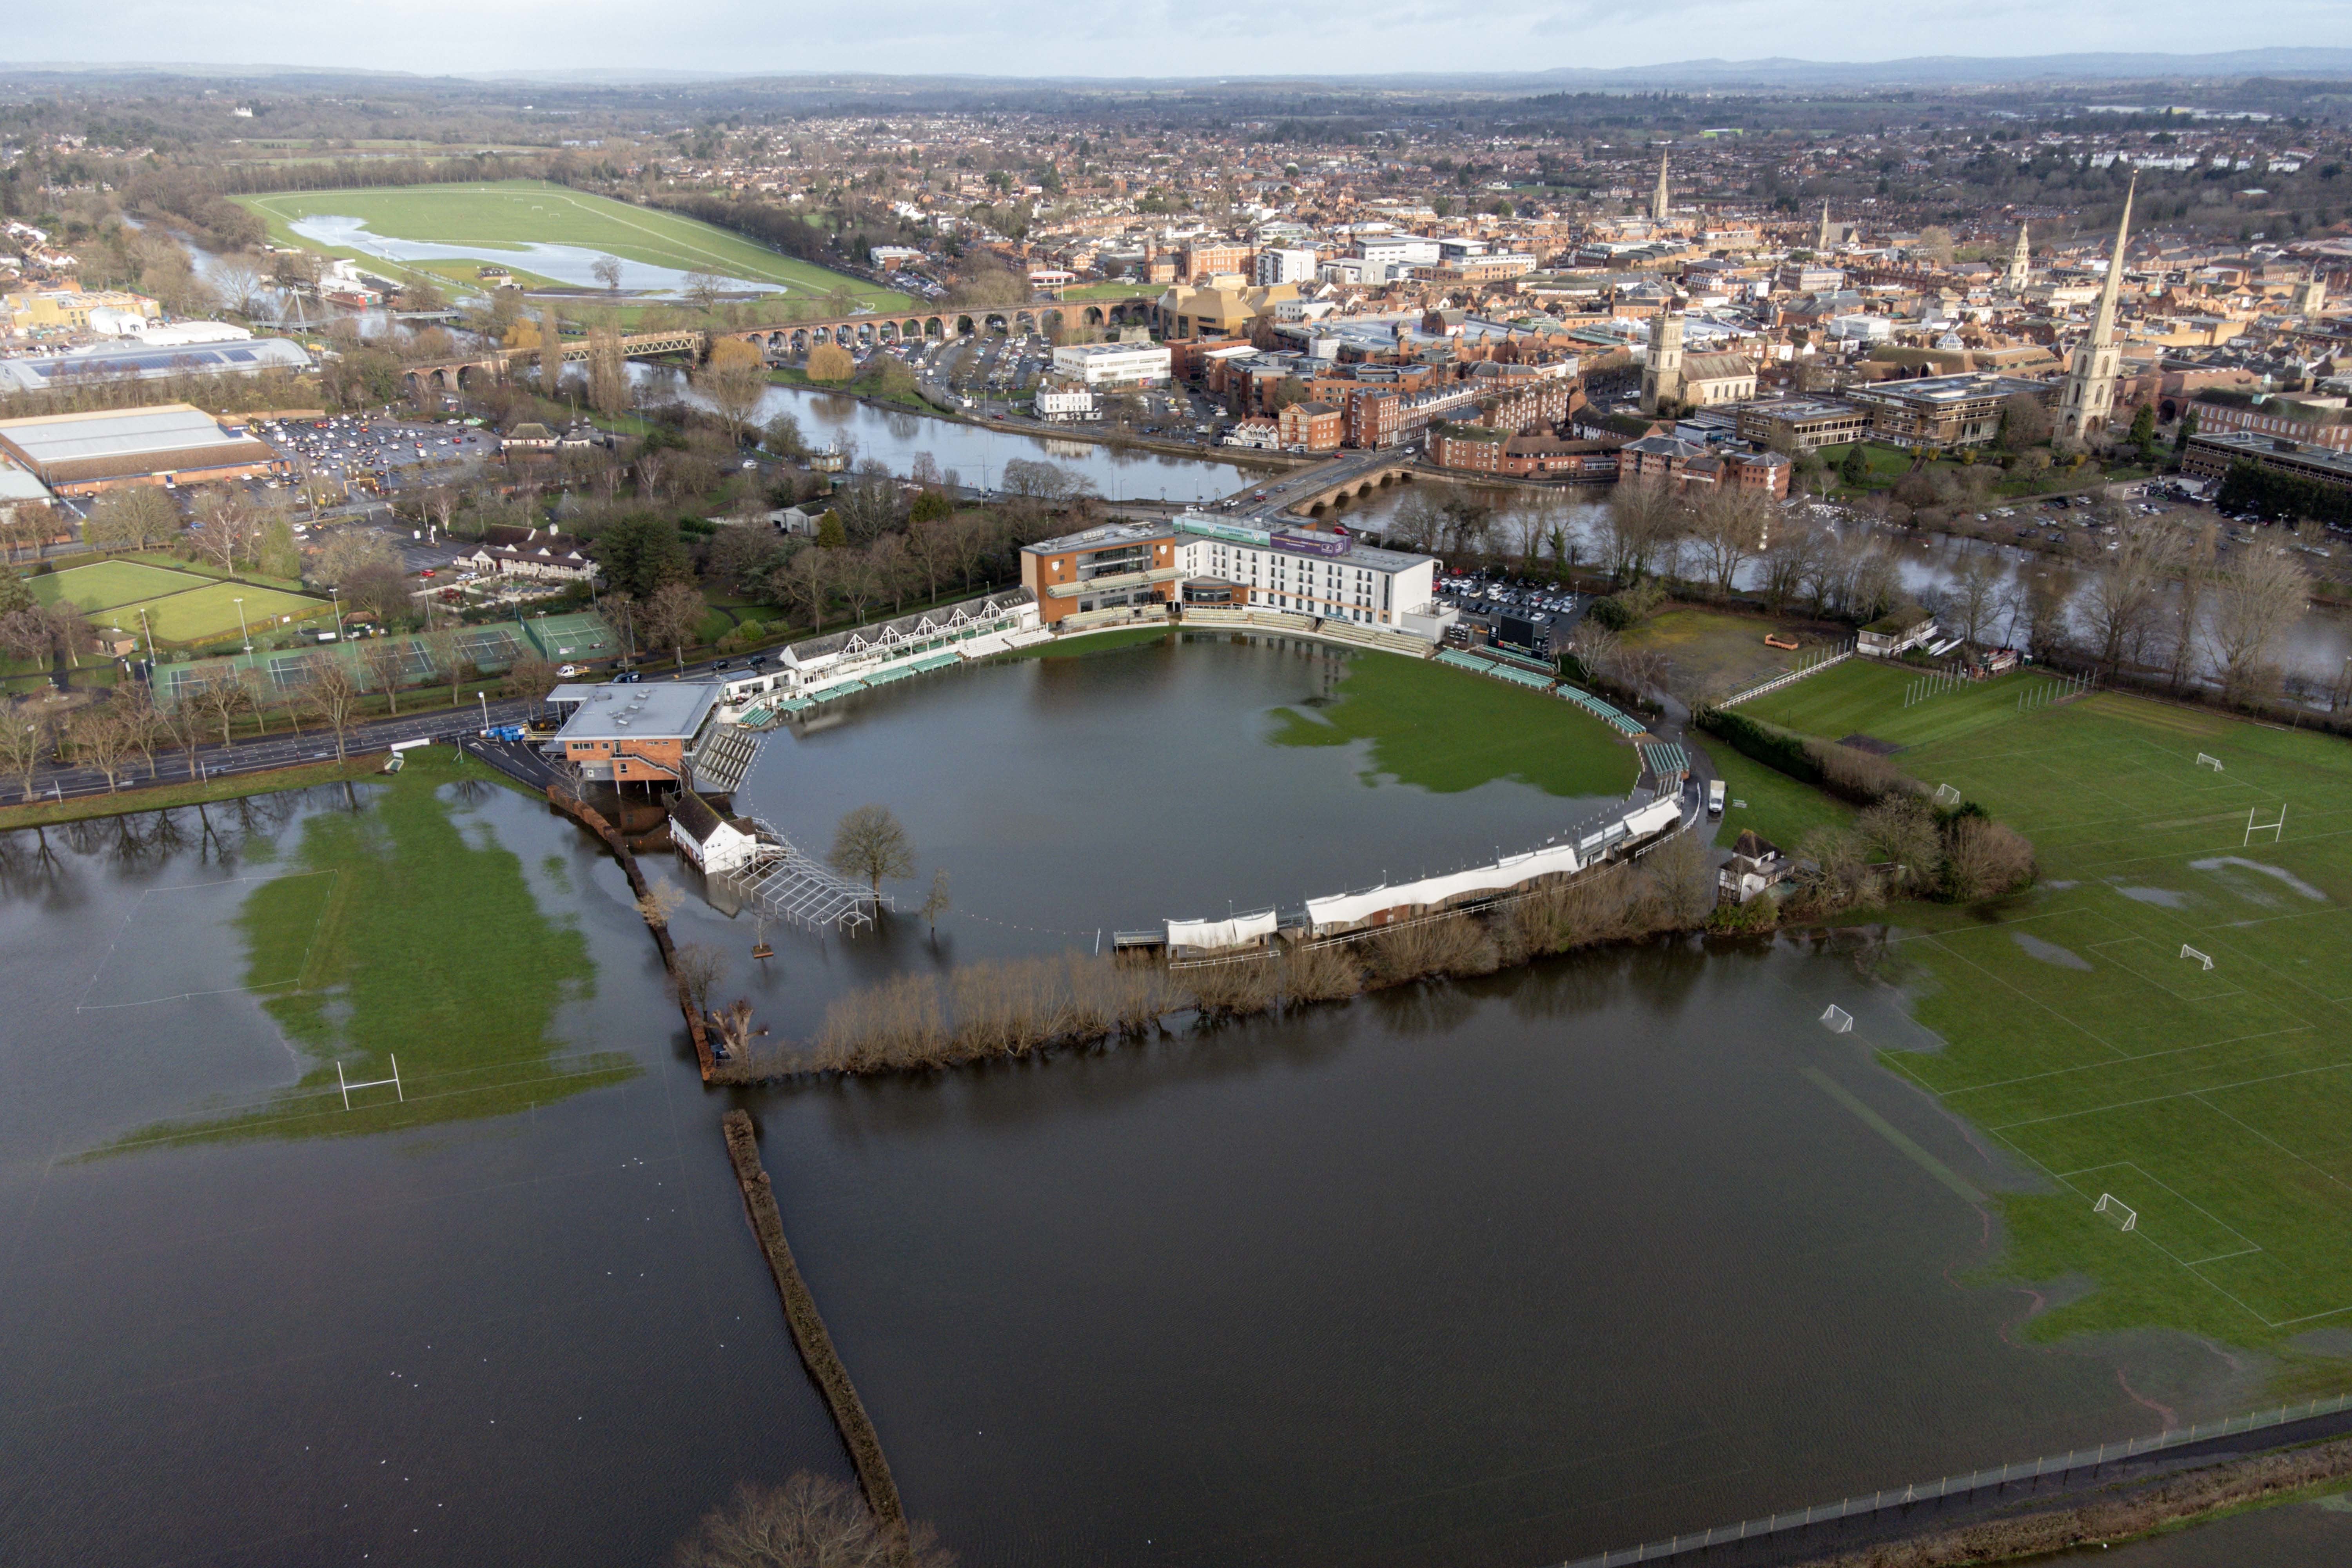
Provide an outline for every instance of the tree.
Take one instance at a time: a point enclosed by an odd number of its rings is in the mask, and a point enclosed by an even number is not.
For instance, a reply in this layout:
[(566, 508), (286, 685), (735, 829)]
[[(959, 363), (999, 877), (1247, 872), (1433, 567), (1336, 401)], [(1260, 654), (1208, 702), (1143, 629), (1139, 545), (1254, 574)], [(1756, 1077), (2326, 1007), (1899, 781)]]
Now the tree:
[(2226, 698), (2242, 701), (2273, 677), (2269, 658), (2280, 637), (2306, 610), (2311, 582), (2302, 567), (2282, 550), (2257, 543), (2234, 551), (2226, 567), (2213, 574), (2213, 609), (2207, 630)]
[(2151, 520), (2128, 518), (2116, 524), (2119, 531), (2104, 569), (2093, 579), (2085, 611), (2101, 665), (2113, 673), (2128, 656), (2137, 655), (2151, 626), (2153, 613), (2167, 583), (2185, 558), (2187, 535), (2174, 524)]
[(781, 569), (771, 574), (771, 594), (781, 602), (806, 607), (814, 633), (822, 633), (824, 614), (831, 595), (835, 552), (817, 546), (803, 546)]
[(131, 745), (140, 752), (152, 776), (154, 771), (154, 750), (158, 742), (170, 740), (170, 720), (156, 707), (151, 687), (144, 681), (129, 681), (118, 687), (109, 704)]
[(720, 582), (738, 593), (755, 594), (777, 558), (781, 548), (776, 532), (762, 521), (751, 521), (722, 525), (709, 541), (704, 563), (706, 578)]
[(935, 868), (934, 879), (920, 908), (931, 934), (935, 937), (937, 921), (940, 916), (949, 911), (950, 903), (948, 871), (944, 868)]
[(259, 524), (243, 492), (232, 488), (208, 488), (195, 504), (195, 523), (190, 540), (226, 574), (234, 572), (239, 558), (250, 556), (258, 539)]
[(251, 693), (241, 672), (233, 666), (225, 664), (208, 674), (191, 696), (184, 686), (182, 702), (192, 702), (209, 725), (217, 725), (224, 747), (231, 744), (231, 725), (237, 714), (253, 706)]
[(692, 642), (697, 629), (708, 607), (701, 593), (687, 583), (670, 583), (656, 590), (646, 603), (642, 616), (648, 642), (653, 647), (669, 647), (675, 652), (678, 669), (683, 669), (684, 651)]
[(323, 585), (345, 585), (371, 568), (389, 567), (397, 572), (399, 562), (389, 541), (374, 529), (341, 528), (319, 552), (313, 567), (314, 581)]
[(588, 395), (591, 407), (610, 418), (627, 413), (631, 404), (631, 391), (618, 331), (609, 325), (592, 328), (588, 339)]
[(806, 378), (813, 382), (827, 384), (845, 383), (856, 374), (856, 363), (848, 350), (837, 344), (826, 343), (816, 346), (809, 354), (805, 368)]
[(338, 654), (321, 650), (311, 653), (304, 661), (308, 678), (302, 688), (302, 703), (334, 732), (339, 764), (347, 760), (346, 736), (357, 719), (361, 699), (359, 682), (351, 663)]
[(887, 807), (870, 804), (856, 807), (840, 818), (826, 861), (841, 875), (867, 880), (878, 902), (880, 880), (910, 876), (915, 868), (911, 846), (902, 826)]
[(1761, 584), (1769, 611), (1778, 616), (1795, 597), (1802, 586), (1815, 574), (1820, 537), (1811, 524), (1791, 514), (1781, 519), (1762, 555), (1763, 563)]
[(225, 307), (236, 314), (251, 318), (264, 295), (268, 276), (259, 258), (246, 252), (233, 252), (215, 257), (211, 269), (211, 280)]
[(1684, 518), (1680, 500), (1663, 479), (1634, 479), (1616, 485), (1599, 525), (1611, 578), (1622, 585), (1649, 574), (1657, 559), (1677, 537)]
[(608, 254), (600, 256), (591, 268), (592, 274), (609, 293), (617, 295), (624, 274), (624, 268), (620, 259)]
[(561, 383), (563, 352), (560, 323), (552, 310), (542, 313), (540, 320), (539, 336), (541, 391), (551, 397), (557, 394)]
[(726, 976), (727, 960), (718, 950), (704, 943), (690, 942), (674, 945), (667, 984), (673, 1001), (698, 1018), (707, 1011), (710, 994)]
[(48, 721), (26, 704), (0, 705), (0, 767), (18, 782), (21, 797), (28, 803), (33, 797), (35, 775), (43, 757), (47, 753), (50, 740)]
[(696, 375), (695, 385), (727, 425), (731, 439), (740, 446), (769, 387), (764, 358), (759, 350), (740, 340), (729, 338), (714, 342), (707, 365)]
[(388, 627), (413, 616), (415, 605), (408, 583), (399, 564), (388, 562), (371, 564), (349, 576), (341, 585), (345, 608), (358, 608), (373, 616), (380, 626)]
[(147, 549), (169, 543), (180, 531), (180, 516), (169, 494), (154, 486), (133, 485), (103, 491), (93, 503), (84, 529), (85, 542), (100, 551)]
[(807, 450), (805, 441), (796, 416), (789, 411), (781, 411), (771, 417), (763, 427), (762, 443), (766, 449), (779, 456), (793, 458), (804, 456)]
[(2010, 396), (2003, 402), (1996, 440), (2003, 451), (2019, 452), (2048, 443), (2053, 426), (2048, 412), (2038, 396), (2031, 393), (2020, 392)]
[(697, 310), (707, 315), (715, 306), (726, 280), (705, 269), (694, 269), (686, 274), (682, 291), (688, 303)]
[(537, 654), (524, 653), (511, 665), (501, 681), (502, 693), (509, 697), (525, 700), (535, 706), (543, 701), (561, 679), (555, 665)]
[(67, 731), (77, 763), (98, 769), (105, 777), (110, 793), (115, 790), (123, 762), (135, 744), (110, 704), (93, 704), (75, 713)]
[(647, 601), (665, 585), (691, 581), (691, 558), (674, 521), (650, 513), (634, 513), (614, 521), (593, 542), (593, 552), (610, 585), (641, 602)]
[(1866, 485), (1870, 473), (1869, 463), (1862, 442), (1856, 441), (1848, 445), (1837, 468), (1839, 479), (1848, 489), (1858, 489)]
[(378, 637), (369, 640), (362, 647), (362, 656), (373, 684), (387, 696), (389, 713), (397, 715), (397, 691), (401, 682), (405, 650), (403, 641), (387, 637)]
[(1694, 514), (1692, 536), (1699, 564), (1719, 597), (1728, 598), (1739, 571), (1763, 545), (1769, 517), (1770, 500), (1759, 493), (1727, 485), (1717, 485), (1705, 495)]
[(2135, 411), (2127, 438), (2140, 452), (2144, 461), (2152, 451), (2156, 438), (2157, 413), (2153, 405), (2143, 403)]
[(850, 1487), (830, 1479), (797, 1471), (780, 1487), (741, 1486), (730, 1506), (709, 1511), (671, 1556), (672, 1568), (951, 1568), (953, 1555), (937, 1548), (931, 1528), (920, 1523), (896, 1529), (879, 1522)]
[(1941, 607), (1949, 630), (1971, 646), (1982, 645), (1996, 617), (1996, 600), (2005, 571), (2000, 559), (1991, 550), (1973, 549), (1969, 552)]
[(273, 511), (258, 522), (257, 543), (255, 549), (256, 567), (262, 574), (287, 580), (299, 579), (302, 568), (302, 558), (289, 521), (282, 513)]

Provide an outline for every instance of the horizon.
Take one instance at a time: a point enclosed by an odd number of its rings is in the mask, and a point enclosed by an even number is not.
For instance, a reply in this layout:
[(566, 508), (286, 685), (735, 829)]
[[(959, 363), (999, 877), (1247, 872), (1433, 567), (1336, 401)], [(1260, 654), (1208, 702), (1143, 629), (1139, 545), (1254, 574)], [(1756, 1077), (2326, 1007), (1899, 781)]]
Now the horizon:
[[(888, 65), (872, 67), (855, 58), (866, 45), (843, 37), (772, 51), (701, 39), (693, 26), (645, 41), (629, 66), (608, 64), (611, 50), (572, 48), (533, 31), (529, 48), (490, 45), (477, 53), (501, 56), (505, 62), (452, 70), (442, 47), (410, 48), (391, 38), (376, 40), (371, 63), (358, 66), (323, 47), (271, 51), (272, 58), (215, 47), (220, 37), (250, 36), (252, 27), (183, 27), (179, 12), (150, 6), (159, 24), (140, 35), (159, 44), (152, 58), (132, 61), (76, 58), (69, 47), (0, 68), (0, 74), (145, 75), (317, 72), (428, 80), (545, 81), (552, 85), (614, 85), (799, 79), (1014, 82), (1264, 82), (1583, 79), (1613, 75), (1834, 74), (1853, 84), (1876, 67), (1894, 73), (1921, 68), (1981, 83), (2031, 80), (2054, 65), (2083, 68), (2086, 79), (2162, 79), (2170, 68), (2195, 75), (2201, 62), (2242, 62), (2244, 74), (2352, 75), (2352, 30), (2341, 8), (2306, 1), (2266, 20), (2286, 38), (2198, 50), (2100, 47), (2102, 26), (2077, 18), (2058, 33), (2036, 32), (2037, 48), (1957, 53), (1906, 26), (1906, 41), (1868, 54), (1793, 49), (1698, 55), (1654, 47), (1656, 30), (1595, 27), (1567, 48), (1533, 27), (1550, 14), (1516, 7), (1528, 35), (1522, 48), (1499, 49), (1485, 16), (1469, 57), (1443, 38), (1416, 38), (1411, 66), (1399, 66), (1397, 22), (1379, 13), (1346, 36), (1343, 47), (1319, 50), (1307, 69), (1224, 68), (1178, 46), (1153, 53), (1154, 72), (1098, 68), (1102, 52), (1145, 39), (1148, 17), (1055, 19), (1051, 6), (999, 27), (980, 26), (894, 38)], [(1757, 0), (1676, 0), (1665, 9), (1698, 16), (1754, 11)], [(84, 32), (42, 16), (19, 39), (30, 56), (48, 38), (84, 40)], [(525, 6), (493, 16), (505, 29), (539, 27), (539, 7)], [(280, 0), (247, 0), (237, 14), (295, 16)], [(1019, 58), (997, 58), (982, 39), (1021, 47), (1042, 34), (1042, 46)], [(1514, 67), (1496, 66), (1497, 54), (1537, 58), (1563, 53), (1576, 58)], [(1808, 9), (1823, 19), (1854, 8), (1845, 0), (1819, 0)], [(2178, 0), (2159, 0), (2153, 12), (2188, 22), (2195, 15)], [(730, 0), (700, 0), (697, 15), (714, 19), (731, 11)], [(1839, 33), (1828, 25), (1778, 31), (1776, 38)], [(2314, 44), (2308, 36), (2330, 22), (2341, 41)], [(2151, 13), (2140, 13), (2145, 33), (2166, 34)], [(824, 67), (806, 63), (820, 50), (833, 55)], [(169, 39), (188, 32), (190, 46), (173, 48)], [(2023, 12), (2017, 0), (1997, 0), (2000, 9)], [(1084, 44), (1084, 59), (1065, 58), (1074, 44)], [(600, 38), (606, 28), (572, 29)], [(708, 58), (723, 47), (728, 64)]]

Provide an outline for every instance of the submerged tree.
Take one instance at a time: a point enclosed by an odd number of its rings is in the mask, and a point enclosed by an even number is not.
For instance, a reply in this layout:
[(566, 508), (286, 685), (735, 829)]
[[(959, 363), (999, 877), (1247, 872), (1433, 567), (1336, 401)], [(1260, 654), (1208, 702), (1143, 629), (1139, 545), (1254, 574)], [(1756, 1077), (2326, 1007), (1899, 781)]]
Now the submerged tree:
[(742, 1485), (730, 1504), (704, 1515), (695, 1532), (672, 1553), (672, 1568), (952, 1568), (954, 1554), (938, 1547), (929, 1525), (893, 1530), (877, 1520), (851, 1489), (834, 1479), (800, 1472), (779, 1486)]
[(886, 878), (898, 879), (911, 875), (915, 867), (910, 843), (902, 826), (887, 807), (869, 804), (854, 808), (840, 819), (827, 859), (832, 868), (845, 876), (867, 880), (878, 903), (880, 881)]

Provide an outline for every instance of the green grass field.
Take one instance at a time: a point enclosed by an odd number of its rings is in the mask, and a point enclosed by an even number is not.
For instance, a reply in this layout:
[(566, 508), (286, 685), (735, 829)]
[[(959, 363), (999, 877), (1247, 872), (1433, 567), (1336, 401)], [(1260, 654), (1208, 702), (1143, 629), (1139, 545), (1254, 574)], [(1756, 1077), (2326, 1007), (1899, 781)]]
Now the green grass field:
[[(1817, 633), (1801, 633), (1769, 619), (1692, 606), (1676, 606), (1654, 616), (1622, 638), (1629, 647), (1659, 651), (1672, 661), (1678, 675), (1697, 685), (1711, 684), (1724, 697), (1754, 685), (1791, 667), (1800, 658), (1817, 657), (1825, 640)], [(1797, 652), (1766, 647), (1762, 637), (1774, 631), (1803, 645)]]
[[(842, 287), (867, 308), (899, 309), (910, 303), (908, 296), (782, 255), (752, 240), (701, 222), (539, 182), (515, 182), (294, 193), (236, 198), (264, 218), (274, 242), (349, 258), (379, 271), (421, 271), (470, 287), (484, 262), (514, 268), (516, 251), (535, 242), (573, 246), (683, 271), (705, 270), (801, 295), (822, 296)], [(478, 249), (474, 258), (395, 264), (352, 247), (325, 247), (293, 232), (292, 221), (315, 215), (359, 218), (376, 236)], [(525, 282), (545, 285), (554, 280), (518, 271)]]
[[(1912, 905), (1899, 911), (1888, 976), (1913, 994), (1916, 1018), (1947, 1042), (1940, 1051), (1885, 1050), (1881, 1059), (1982, 1129), (2041, 1177), (2045, 1191), (2000, 1199), (2011, 1242), (2004, 1269), (2027, 1281), (2087, 1275), (2097, 1289), (2035, 1321), (2042, 1334), (2165, 1326), (2279, 1353), (2282, 1393), (2352, 1384), (2352, 1365), (2312, 1355), (2298, 1335), (2352, 1327), (2352, 744), (2135, 698), (2101, 693), (2020, 713), (2014, 693), (2040, 677), (2014, 677), (1902, 709), (1907, 673), (1854, 661), (1750, 705), (1755, 716), (1832, 738), (1859, 731), (1905, 744), (1896, 761), (1922, 781), (1947, 782), (2035, 841), (2042, 876), (2036, 889), (1985, 910)], [(2105, 1194), (2137, 1215), (2130, 1231), (2093, 1210)]]
[(1511, 779), (1564, 797), (1624, 795), (1638, 778), (1637, 755), (1608, 726), (1572, 704), (1503, 681), (1430, 662), (1377, 654), (1350, 656), (1337, 699), (1309, 714), (1280, 708), (1273, 740), (1286, 745), (1348, 745), (1362, 740), (1372, 743), (1366, 783), (1384, 775), (1441, 794), (1462, 792), (1496, 779)]
[(1743, 830), (1752, 829), (1775, 845), (1793, 854), (1806, 832), (1814, 827), (1850, 824), (1855, 813), (1850, 807), (1815, 789), (1750, 759), (1721, 742), (1694, 734), (1727, 786), (1726, 810), (1714, 836), (1716, 845), (1729, 847)]
[(68, 601), (87, 613), (116, 608), (211, 585), (213, 578), (126, 560), (110, 560), (35, 576), (29, 585), (34, 595), (44, 605)]
[(240, 631), (238, 598), (243, 600), (243, 626), (257, 631), (285, 615), (300, 620), (330, 609), (326, 600), (131, 561), (115, 559), (32, 578), (30, 587), (44, 605), (68, 601), (83, 609), (93, 624), (137, 636), (143, 631), (140, 610), (147, 612), (143, 627), (160, 642), (191, 645), (230, 636)]
[[(276, 857), (254, 861), (272, 873), (247, 894), (235, 917), (247, 941), (246, 983), (308, 1063), (298, 1086), (236, 1113), (146, 1129), (113, 1146), (120, 1150), (155, 1142), (360, 1133), (507, 1113), (633, 1076), (635, 1065), (617, 1055), (569, 1059), (551, 1032), (560, 1005), (593, 993), (593, 968), (581, 933), (542, 909), (517, 858), (466, 819), (467, 808), (443, 792), (461, 778), (499, 783), (488, 770), (440, 746), (410, 752), (404, 772), (367, 788), (360, 811), (315, 812)], [(387, 1087), (353, 1094), (353, 1110), (343, 1111), (335, 1063), (354, 1082), (386, 1079), (396, 1054), (404, 1100)]]

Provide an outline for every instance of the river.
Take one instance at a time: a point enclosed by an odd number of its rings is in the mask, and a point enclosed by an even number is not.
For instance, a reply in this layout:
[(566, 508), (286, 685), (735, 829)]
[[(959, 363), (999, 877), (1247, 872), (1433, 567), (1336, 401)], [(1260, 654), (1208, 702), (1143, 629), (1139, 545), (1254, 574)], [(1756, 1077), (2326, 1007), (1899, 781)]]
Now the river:
[[(794, 1248), (889, 1451), (902, 1492), (967, 1563), (1529, 1564), (2156, 1427), (2155, 1401), (2190, 1419), (2251, 1405), (2246, 1375), (2173, 1336), (2032, 1348), (2011, 1333), (2028, 1295), (1971, 1281), (1999, 1241), (1985, 1218), (1822, 1086), (1834, 1083), (1979, 1187), (2017, 1186), (1953, 1121), (1814, 1018), (1835, 1000), (1875, 1038), (1936, 1047), (1843, 948), (1661, 942), (1244, 1025), (950, 1074), (711, 1094), (698, 1085), (620, 871), (542, 805), (483, 784), (433, 795), (333, 790), (0, 837), (0, 945), (16, 979), (0, 1048), (0, 1438), (13, 1563), (652, 1562), (739, 1483), (847, 1465), (792, 1351), (716, 1131), (723, 1104), (752, 1110)], [(1362, 881), (1416, 850), (1433, 865), (1538, 831), (1582, 807), (1505, 781), (1443, 795), (1373, 775), (1349, 748), (1269, 746), (1270, 711), (1327, 694), (1330, 659), (1282, 646), (1202, 639), (945, 673), (849, 700), (833, 728), (771, 743), (743, 798), (803, 834), (851, 801), (879, 800), (908, 820), (921, 868), (951, 868), (956, 904), (935, 945), (905, 916), (887, 940), (779, 938), (780, 960), (752, 974), (746, 925), (689, 902), (676, 934), (719, 947), (778, 1036), (802, 1034), (836, 990), (908, 966), (1085, 945), (1092, 927)], [(315, 957), (362, 977), (320, 999), (320, 1027), (404, 1006), (394, 904), (456, 866), (435, 922), (498, 908), (496, 1005), (425, 1016), (398, 1040), (406, 1128), (294, 1090), (314, 1060), (289, 1032)], [(310, 857), (355, 832), (374, 846), (339, 924), (268, 923), (291, 900), (334, 897)], [(467, 1052), (495, 1028), (524, 1043), (502, 1056)]]

